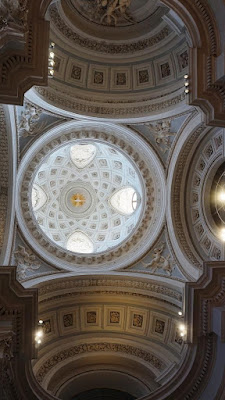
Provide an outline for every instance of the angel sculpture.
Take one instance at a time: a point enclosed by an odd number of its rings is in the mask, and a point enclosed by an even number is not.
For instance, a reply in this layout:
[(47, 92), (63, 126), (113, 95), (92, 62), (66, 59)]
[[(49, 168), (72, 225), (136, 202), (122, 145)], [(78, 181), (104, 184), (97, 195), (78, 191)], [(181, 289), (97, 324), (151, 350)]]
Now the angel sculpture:
[(27, 4), (27, 0), (1, 0), (0, 3), (0, 28), (3, 26), (8, 26), (6, 25), (12, 24), (20, 26), (24, 28), (24, 29), (27, 28), (27, 17), (28, 11)]
[(143, 265), (147, 268), (151, 268), (153, 273), (155, 273), (157, 269), (162, 269), (169, 275), (173, 274), (172, 273), (173, 267), (171, 266), (170, 259), (170, 255), (169, 255), (165, 257), (162, 254), (163, 251), (165, 247), (165, 243), (161, 243), (158, 247), (153, 250), (153, 258), (150, 263), (146, 263), (142, 262)]
[(159, 147), (161, 151), (165, 153), (170, 149), (171, 145), (171, 141), (170, 137), (175, 135), (176, 133), (170, 131), (171, 126), (171, 122), (168, 120), (164, 120), (166, 121), (158, 122), (154, 127), (152, 124), (148, 124), (148, 126), (152, 129), (155, 136), (155, 141), (156, 143)]
[(107, 25), (112, 25), (112, 24), (116, 25), (118, 16), (122, 17), (126, 19), (130, 19), (130, 18), (127, 14), (127, 8), (130, 6), (131, 0), (98, 0), (98, 8), (101, 7), (106, 7), (106, 11), (103, 15), (101, 19), (101, 23), (105, 21)]
[(15, 258), (18, 264), (17, 272), (18, 278), (18, 280), (22, 280), (26, 278), (26, 272), (28, 271), (32, 271), (40, 268), (40, 264), (37, 261), (37, 259), (30, 249), (26, 250), (24, 246), (19, 245), (17, 250), (14, 252)]

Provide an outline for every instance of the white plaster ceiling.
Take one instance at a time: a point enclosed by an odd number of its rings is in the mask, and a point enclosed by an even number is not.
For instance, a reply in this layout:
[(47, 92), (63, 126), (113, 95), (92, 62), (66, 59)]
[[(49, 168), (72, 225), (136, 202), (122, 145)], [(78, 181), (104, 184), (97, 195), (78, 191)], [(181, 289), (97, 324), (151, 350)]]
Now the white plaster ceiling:
[(141, 200), (143, 196), (140, 176), (132, 161), (120, 151), (110, 145), (89, 141), (76, 141), (59, 148), (55, 151), (42, 162), (37, 171), (33, 183), (32, 197), (33, 211), (36, 219), (43, 232), (54, 242), (59, 246), (71, 251), (83, 253), (98, 253), (116, 247), (131, 235), (139, 220), (142, 209)]

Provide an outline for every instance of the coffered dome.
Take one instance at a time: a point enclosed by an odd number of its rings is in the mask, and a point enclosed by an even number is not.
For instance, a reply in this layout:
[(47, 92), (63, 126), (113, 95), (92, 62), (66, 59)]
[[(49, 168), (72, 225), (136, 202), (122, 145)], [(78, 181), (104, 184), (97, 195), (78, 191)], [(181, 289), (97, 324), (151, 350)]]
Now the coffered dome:
[(32, 189), (32, 203), (34, 215), (42, 231), (57, 245), (74, 252), (83, 253), (99, 253), (118, 246), (131, 235), (139, 221), (143, 206), (141, 199), (144, 195), (142, 179), (133, 162), (114, 146), (89, 140), (77, 140), (67, 144), (52, 152), (40, 165), (34, 178)]
[(17, 212), (19, 224), (25, 236), (29, 237), (33, 247), (49, 262), (60, 266), (63, 259), (63, 267), (74, 270), (82, 265), (82, 271), (96, 268), (117, 269), (136, 260), (149, 249), (162, 228), (165, 211), (165, 178), (163, 169), (158, 157), (147, 142), (130, 129), (110, 124), (90, 122), (80, 122), (70, 121), (53, 128), (31, 146), (24, 156), (20, 166), (18, 182), (18, 195)]

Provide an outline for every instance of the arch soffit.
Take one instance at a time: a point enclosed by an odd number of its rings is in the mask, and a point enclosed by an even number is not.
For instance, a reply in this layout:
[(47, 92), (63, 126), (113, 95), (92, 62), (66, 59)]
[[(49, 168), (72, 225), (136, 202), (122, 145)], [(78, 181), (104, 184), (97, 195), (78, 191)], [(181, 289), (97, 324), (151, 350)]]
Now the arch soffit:
[[(184, 215), (181, 210), (181, 205), (184, 201), (185, 192), (185, 179), (190, 160), (190, 159), (198, 141), (206, 131), (208, 129), (202, 121), (201, 114), (195, 114), (188, 122), (177, 142), (170, 163), (168, 174), (167, 182), (169, 190), (168, 195), (168, 200), (169, 204), (167, 210), (167, 221), (171, 242), (176, 255), (179, 261), (185, 269), (186, 273), (198, 280), (198, 278), (202, 268), (202, 260), (196, 252), (192, 241), (183, 225), (184, 223)], [(178, 153), (180, 157), (176, 157)]]

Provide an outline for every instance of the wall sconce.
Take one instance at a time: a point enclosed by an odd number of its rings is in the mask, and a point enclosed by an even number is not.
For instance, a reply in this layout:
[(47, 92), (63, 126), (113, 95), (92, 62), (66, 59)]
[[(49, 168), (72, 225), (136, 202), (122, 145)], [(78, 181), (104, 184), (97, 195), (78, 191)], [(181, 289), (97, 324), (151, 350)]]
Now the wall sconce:
[(182, 324), (179, 326), (180, 336), (183, 337), (186, 335), (186, 328), (184, 324)]
[(54, 51), (55, 43), (53, 42), (51, 42), (49, 47), (49, 51), (48, 66), (48, 75), (49, 77), (53, 77), (54, 73), (54, 63), (55, 65), (54, 58), (55, 56)]
[(41, 340), (43, 336), (43, 327), (44, 321), (40, 319), (38, 322), (39, 329), (37, 331), (35, 335), (35, 341), (37, 344), (41, 344), (42, 342), (42, 340)]
[(185, 83), (184, 81), (185, 90), (184, 90), (187, 95), (190, 91), (189, 86), (189, 76), (190, 75), (186, 74), (184, 76)]

